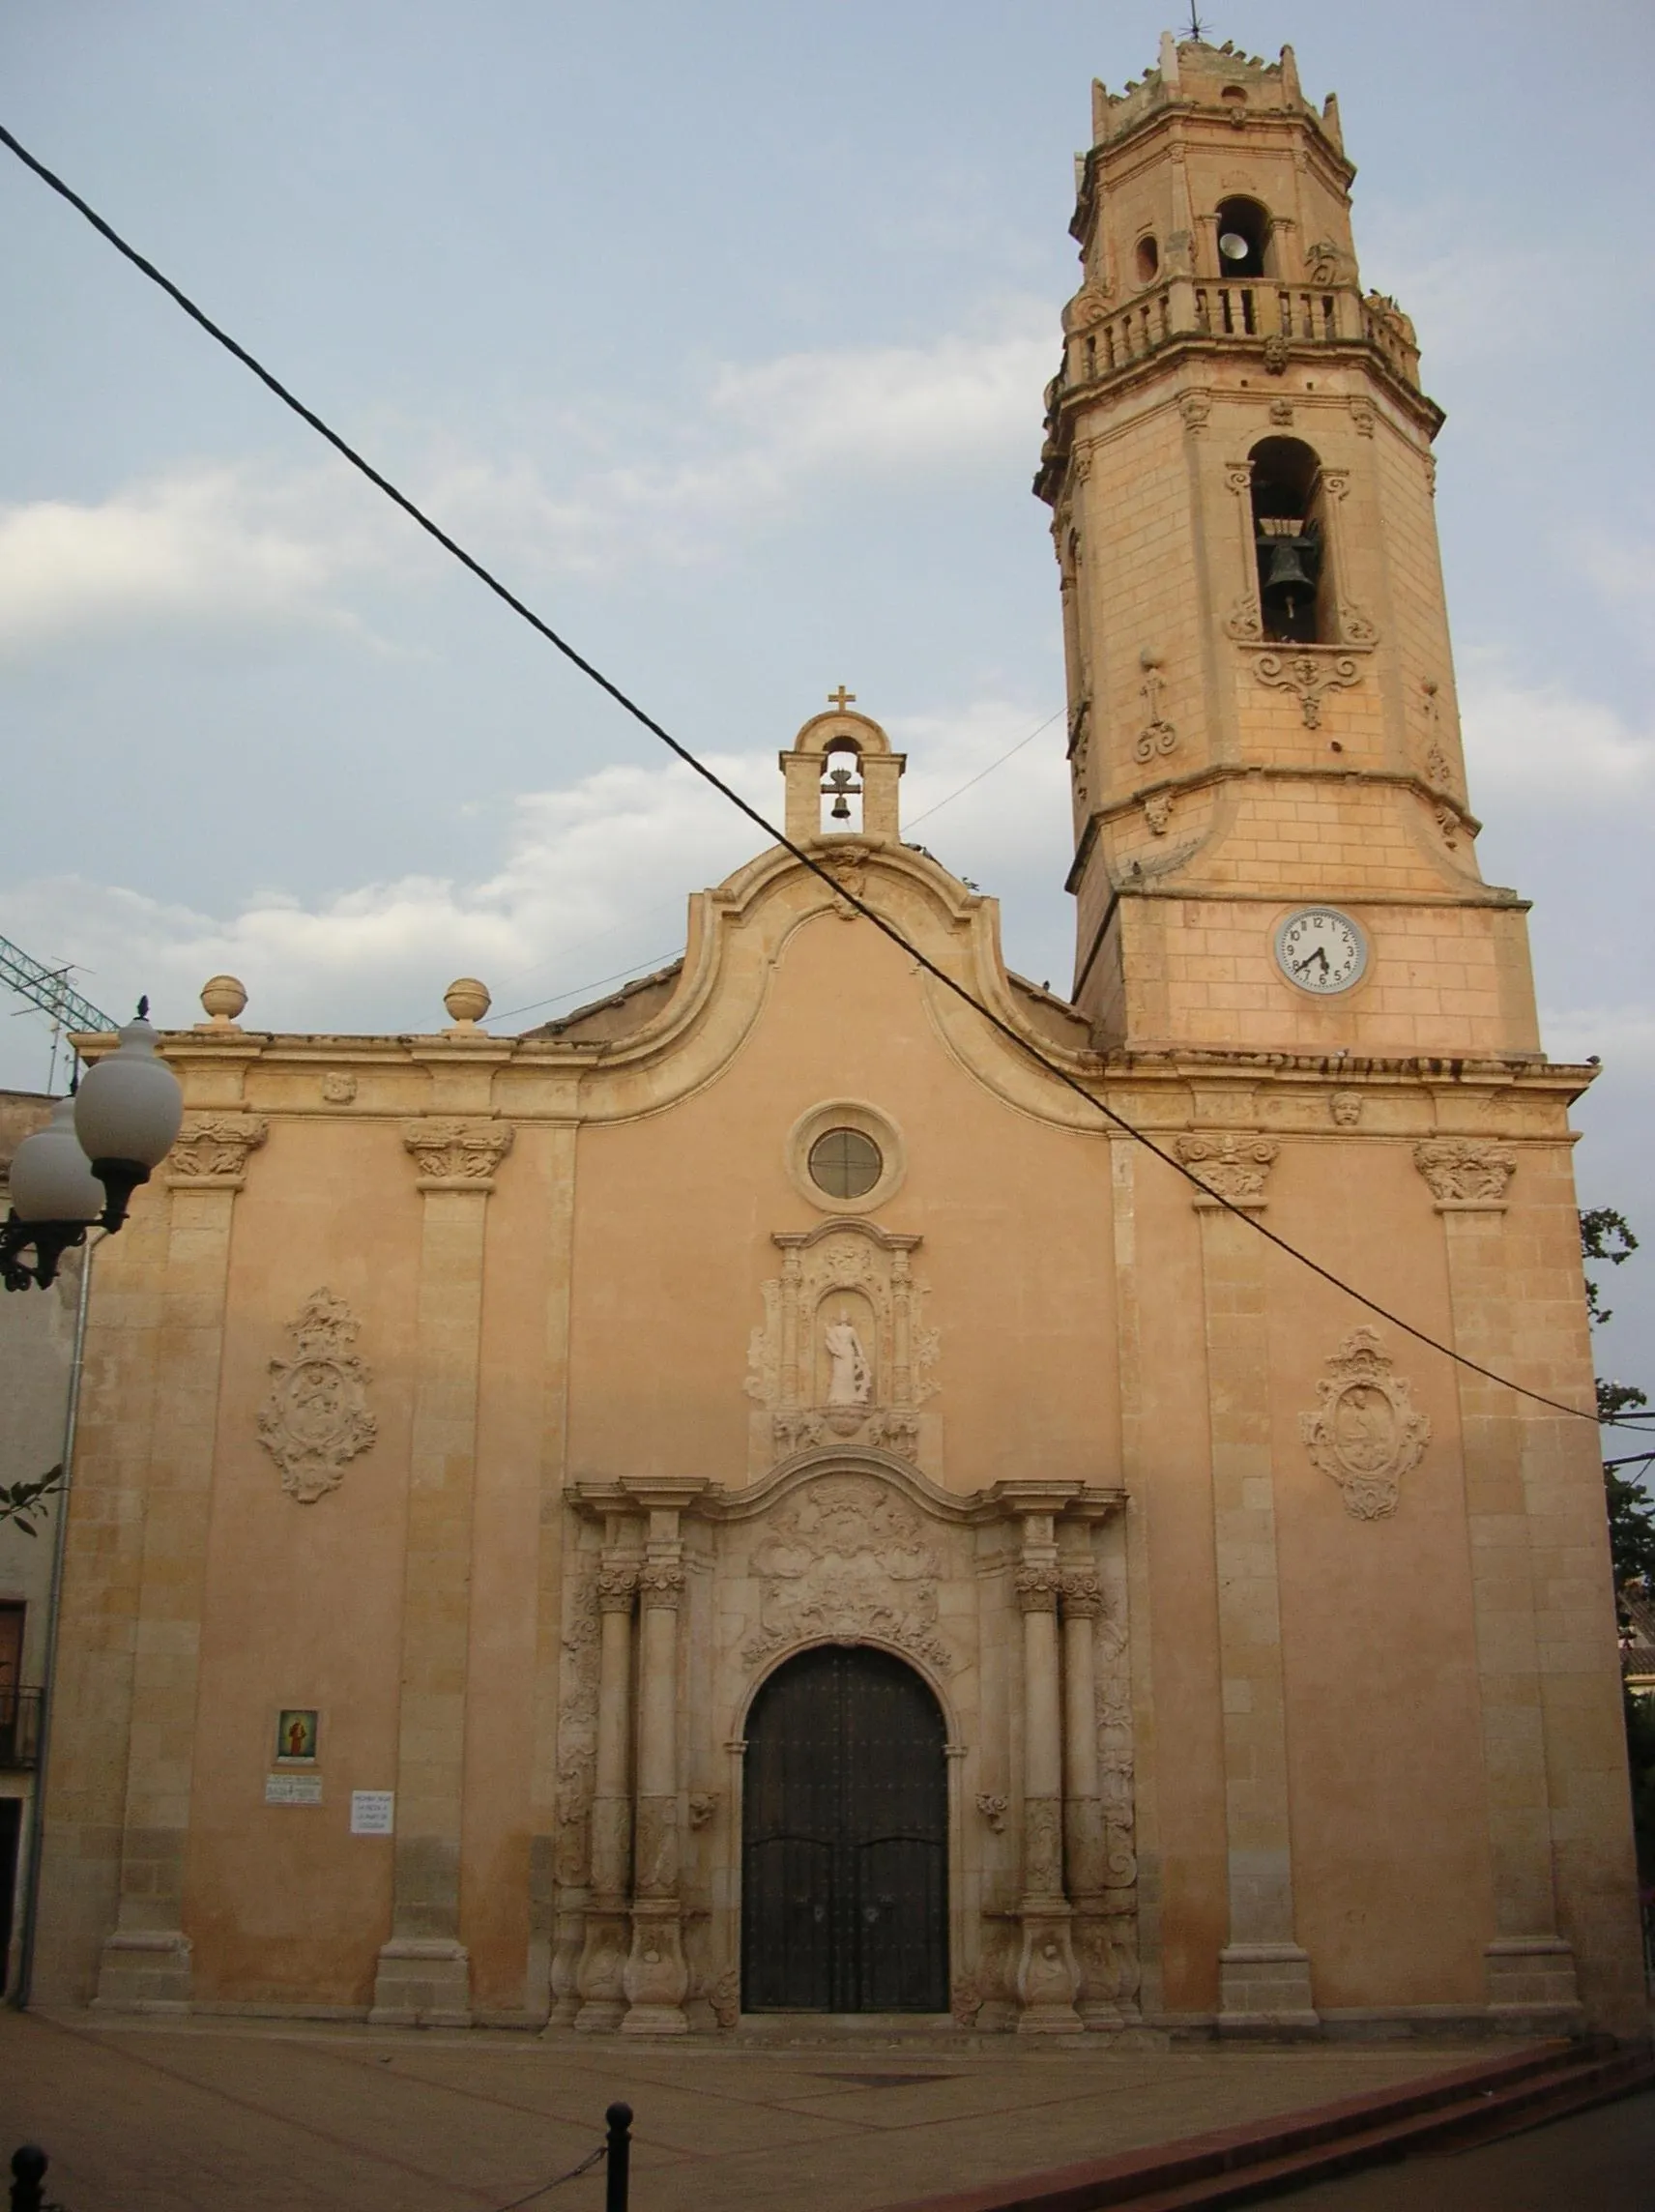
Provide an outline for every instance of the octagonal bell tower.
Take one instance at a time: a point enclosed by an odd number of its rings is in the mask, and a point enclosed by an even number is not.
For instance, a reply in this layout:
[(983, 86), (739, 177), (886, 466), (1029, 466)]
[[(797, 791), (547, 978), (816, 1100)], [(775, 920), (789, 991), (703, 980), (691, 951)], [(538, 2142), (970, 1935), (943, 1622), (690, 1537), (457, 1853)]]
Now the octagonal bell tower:
[(1523, 901), (1480, 879), (1464, 769), (1433, 503), (1437, 408), (1420, 390), (1413, 328), (1393, 301), (1362, 289), (1351, 238), (1348, 161), (1333, 97), (1320, 109), (1303, 96), (1291, 47), (1274, 64), (1167, 33), (1156, 68), (1118, 96), (1093, 84), (1093, 146), (1079, 161), (1075, 219), (1085, 279), (1068, 306), (1036, 490), (1051, 506), (1061, 581), (1076, 852), (1068, 886), (1078, 901), (1075, 998), (1109, 1047), (1456, 1057), (1538, 1052)]

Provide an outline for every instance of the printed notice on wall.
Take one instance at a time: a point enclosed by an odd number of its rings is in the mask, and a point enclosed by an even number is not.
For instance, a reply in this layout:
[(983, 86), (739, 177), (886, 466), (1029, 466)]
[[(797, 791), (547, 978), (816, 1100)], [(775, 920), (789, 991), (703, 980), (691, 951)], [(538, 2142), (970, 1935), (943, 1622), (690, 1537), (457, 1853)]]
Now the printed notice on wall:
[(267, 1805), (306, 1806), (320, 1806), (324, 1800), (322, 1779), (319, 1775), (283, 1773), (268, 1775), (265, 1786), (265, 1801)]
[(353, 1790), (351, 1800), (350, 1832), (354, 1835), (391, 1835), (393, 1831), (394, 1792), (387, 1790)]

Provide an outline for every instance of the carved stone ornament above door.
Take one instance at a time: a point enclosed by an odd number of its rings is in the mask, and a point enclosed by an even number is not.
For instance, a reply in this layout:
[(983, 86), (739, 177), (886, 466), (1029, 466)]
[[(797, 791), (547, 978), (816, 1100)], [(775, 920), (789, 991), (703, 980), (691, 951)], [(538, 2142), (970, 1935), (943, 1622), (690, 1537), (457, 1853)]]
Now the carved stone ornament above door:
[(940, 1474), (940, 1421), (919, 1410), (938, 1388), (930, 1376), (939, 1352), (936, 1334), (922, 1326), (922, 1308), (929, 1287), (912, 1274), (912, 1255), (922, 1240), (857, 1218), (824, 1222), (808, 1233), (777, 1233), (772, 1239), (783, 1254), (781, 1273), (763, 1285), (765, 1319), (752, 1332), (745, 1390), (759, 1408), (750, 1420), (749, 1475), (755, 1477), (796, 1453), (837, 1443), (873, 1445)]
[(311, 1295), (288, 1328), (294, 1340), (293, 1357), (269, 1361), (272, 1385), (258, 1417), (257, 1438), (281, 1470), (283, 1489), (301, 1503), (312, 1503), (338, 1486), (348, 1462), (370, 1447), (377, 1437), (377, 1419), (365, 1405), (365, 1386), (372, 1377), (364, 1361), (351, 1350), (361, 1327), (346, 1304), (324, 1287)]

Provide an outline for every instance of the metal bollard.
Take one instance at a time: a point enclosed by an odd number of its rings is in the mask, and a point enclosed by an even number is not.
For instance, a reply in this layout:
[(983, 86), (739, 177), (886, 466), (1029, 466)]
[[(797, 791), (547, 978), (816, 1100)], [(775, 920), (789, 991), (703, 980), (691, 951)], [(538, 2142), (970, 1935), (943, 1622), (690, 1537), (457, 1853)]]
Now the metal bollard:
[(47, 2155), (38, 2145), (24, 2144), (15, 2150), (11, 2160), (12, 2182), (10, 2197), (12, 2212), (43, 2212), (44, 2201), (43, 2185), (48, 2163)]
[(627, 2212), (628, 2205), (631, 2108), (623, 2101), (607, 2107), (606, 2185), (605, 2212)]

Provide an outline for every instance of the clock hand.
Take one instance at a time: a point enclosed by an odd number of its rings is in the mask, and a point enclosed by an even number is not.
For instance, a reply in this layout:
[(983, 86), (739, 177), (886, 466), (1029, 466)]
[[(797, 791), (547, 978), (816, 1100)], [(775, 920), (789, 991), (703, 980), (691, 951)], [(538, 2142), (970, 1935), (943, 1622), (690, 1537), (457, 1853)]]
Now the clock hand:
[(1319, 960), (1321, 964), (1324, 975), (1328, 973), (1329, 965), (1324, 948), (1318, 945), (1303, 961), (1294, 964), (1293, 972), (1298, 975), (1304, 974), (1313, 963)]

